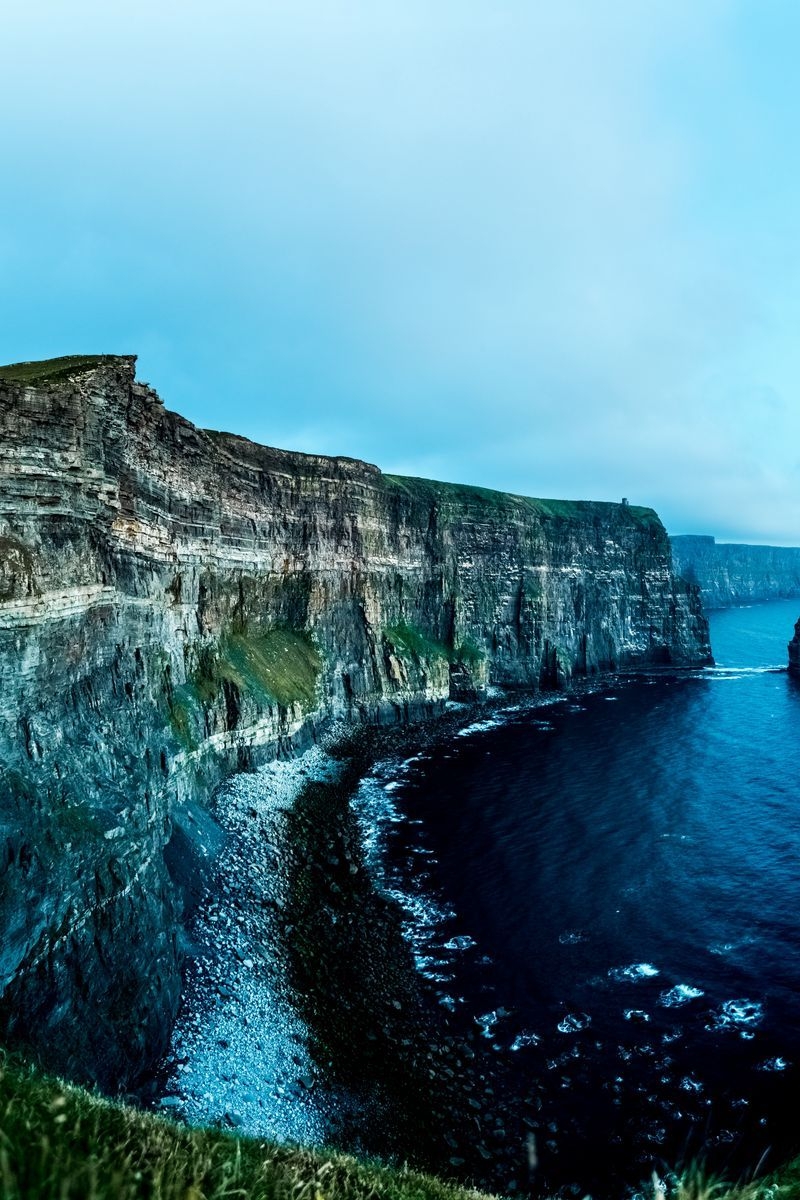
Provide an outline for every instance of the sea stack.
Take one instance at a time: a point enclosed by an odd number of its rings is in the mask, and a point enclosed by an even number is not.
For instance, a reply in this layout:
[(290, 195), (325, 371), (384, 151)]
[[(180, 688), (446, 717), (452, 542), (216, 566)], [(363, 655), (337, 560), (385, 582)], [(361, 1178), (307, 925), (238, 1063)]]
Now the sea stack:
[(795, 629), (794, 636), (788, 644), (788, 669), (790, 674), (800, 677), (800, 618), (795, 625)]

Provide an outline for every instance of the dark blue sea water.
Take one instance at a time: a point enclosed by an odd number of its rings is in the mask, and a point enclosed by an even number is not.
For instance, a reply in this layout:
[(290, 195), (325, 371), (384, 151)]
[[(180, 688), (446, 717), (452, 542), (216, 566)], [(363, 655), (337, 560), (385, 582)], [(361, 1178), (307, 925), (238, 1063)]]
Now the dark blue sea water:
[(512, 1063), (508, 1100), (536, 1131), (542, 1184), (619, 1194), (619, 1187), (701, 1155), (716, 1169), (742, 1171), (800, 1148), (800, 690), (785, 672), (786, 648), (800, 605), (788, 600), (712, 614), (710, 630), (717, 667), (682, 677), (642, 679), (542, 708), (513, 710), (365, 783), (360, 802), (377, 813), (376, 794), (384, 795), (382, 862), (386, 885), (410, 904), (409, 935), (442, 1004), (464, 1023), (477, 1022), (489, 1042)]

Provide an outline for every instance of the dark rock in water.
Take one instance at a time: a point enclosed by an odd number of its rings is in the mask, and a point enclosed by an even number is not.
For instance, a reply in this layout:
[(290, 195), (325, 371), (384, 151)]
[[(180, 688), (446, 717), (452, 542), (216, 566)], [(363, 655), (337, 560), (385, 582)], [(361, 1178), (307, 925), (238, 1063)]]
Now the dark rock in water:
[(103, 356), (0, 369), (0, 764), (0, 1038), (33, 1050), (47, 1067), (113, 1091), (130, 1088), (164, 1052), (180, 996), (182, 910), (195, 904), (198, 879), (216, 852), (216, 835), (197, 807), (224, 775), (311, 741), (330, 720), (403, 722), (436, 712), (449, 697), (484, 697), (488, 686), (557, 687), (575, 676), (642, 666), (703, 663), (711, 656), (697, 589), (672, 576), (669, 541), (654, 511), (633, 506), (534, 500), (475, 488), (384, 475), (367, 463), (267, 449), (233, 435), (204, 431), (165, 409), (155, 391), (134, 379), (134, 357)]
[(791, 674), (800, 677), (800, 618), (795, 625), (795, 629), (794, 636), (788, 644), (788, 669)]

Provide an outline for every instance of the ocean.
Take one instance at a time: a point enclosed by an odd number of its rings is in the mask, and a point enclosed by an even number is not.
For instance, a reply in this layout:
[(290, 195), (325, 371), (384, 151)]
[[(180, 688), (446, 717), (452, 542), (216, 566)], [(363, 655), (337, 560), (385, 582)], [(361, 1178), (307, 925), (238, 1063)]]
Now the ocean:
[(786, 646), (800, 609), (797, 601), (778, 601), (711, 614), (711, 640), (717, 666), (685, 675), (636, 677), (542, 705), (514, 704), (405, 761), (383, 763), (363, 781), (355, 801), (377, 879), (402, 905), (417, 964), (442, 1007), (462, 1029), (477, 1027), (488, 1048), (507, 1062), (507, 1124), (537, 1146), (536, 1187), (608, 1196), (701, 1158), (710, 1169), (734, 1175), (772, 1164), (800, 1147), (795, 1105), (800, 1089), (800, 685), (785, 672)]

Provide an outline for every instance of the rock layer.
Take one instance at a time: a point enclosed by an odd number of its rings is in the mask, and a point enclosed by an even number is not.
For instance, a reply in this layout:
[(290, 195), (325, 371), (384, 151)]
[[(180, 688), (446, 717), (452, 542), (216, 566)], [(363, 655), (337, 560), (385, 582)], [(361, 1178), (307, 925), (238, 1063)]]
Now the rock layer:
[(480, 697), (488, 686), (556, 687), (577, 675), (656, 665), (689, 665), (710, 661), (707, 626), (696, 587), (673, 577), (669, 541), (654, 511), (630, 506), (546, 501), (387, 475), (364, 462), (272, 450), (231, 435), (202, 431), (164, 408), (155, 391), (135, 380), (133, 357), (107, 357), (0, 370), (0, 856), (0, 1035), (38, 1050), (48, 1066), (112, 1089), (130, 1086), (163, 1050), (179, 997), (181, 883), (169, 875), (170, 847), (180, 836), (184, 878), (188, 852), (201, 871), (206, 845), (193, 834), (192, 806), (226, 774), (313, 737), (331, 719), (383, 721), (423, 716), (451, 697)]
[(762, 546), (731, 543), (716, 543), (714, 536), (682, 535), (670, 537), (675, 573), (700, 586), (706, 608), (712, 610), (760, 601), (800, 596), (800, 548)]

